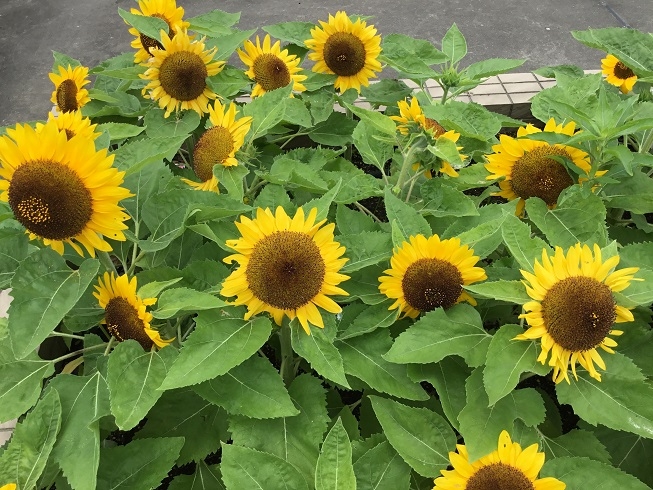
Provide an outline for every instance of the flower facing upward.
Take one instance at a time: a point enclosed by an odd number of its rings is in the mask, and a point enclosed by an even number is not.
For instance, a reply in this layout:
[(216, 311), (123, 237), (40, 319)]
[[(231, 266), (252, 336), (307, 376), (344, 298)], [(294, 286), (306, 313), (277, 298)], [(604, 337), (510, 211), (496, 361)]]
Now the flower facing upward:
[(80, 66), (73, 68), (69, 64), (68, 67), (58, 66), (58, 73), (55, 72), (48, 74), (55, 87), (50, 100), (56, 105), (59, 112), (67, 112), (79, 110), (90, 101), (88, 91), (83, 87), (91, 81), (87, 78), (88, 74), (88, 68)]
[(621, 92), (625, 94), (632, 90), (638, 78), (632, 70), (616, 58), (615, 56), (608, 54), (602, 61), (602, 72), (606, 77), (606, 81), (611, 84), (620, 88)]
[(271, 45), (270, 35), (265, 35), (262, 47), (258, 35), (256, 39), (256, 45), (250, 40), (245, 41), (244, 45), (245, 51), (238, 49), (238, 54), (241, 60), (248, 68), (246, 75), (256, 83), (252, 91), (251, 97), (256, 97), (273, 90), (292, 84), (295, 91), (305, 91), (306, 87), (300, 83), (308, 77), (298, 73), (302, 71), (299, 65), (301, 60), (295, 55), (290, 55), (286, 49), (280, 50), (280, 40)]
[[(184, 8), (176, 6), (176, 0), (138, 0), (140, 11), (132, 7), (131, 14), (140, 15), (158, 18), (166, 22), (168, 26), (168, 35), (170, 38), (174, 37), (175, 33), (190, 26), (190, 23), (182, 20), (184, 13)], [(131, 27), (128, 32), (136, 37), (131, 43), (132, 47), (137, 50), (134, 56), (134, 62), (138, 64), (148, 60), (152, 55), (152, 49), (165, 49), (157, 40), (140, 33), (135, 28)]]
[(104, 277), (100, 278), (93, 294), (98, 301), (101, 308), (105, 309), (105, 317), (104, 321), (110, 333), (119, 341), (132, 339), (138, 341), (145, 350), (150, 350), (154, 344), (161, 349), (173, 340), (163, 340), (158, 331), (151, 328), (150, 323), (153, 318), (152, 314), (146, 311), (146, 307), (156, 303), (156, 298), (149, 298), (141, 299), (137, 294), (137, 280), (134, 276), (131, 281), (127, 275), (123, 275), (116, 277), (114, 273), (105, 272)]
[(105, 149), (96, 151), (93, 139), (78, 135), (68, 139), (65, 131), (60, 131), (55, 120), (51, 119), (37, 130), (25, 125), (18, 124), (14, 129), (7, 129), (7, 136), (0, 138), (0, 200), (8, 202), (16, 218), (27, 230), (31, 239), (39, 238), (47, 245), (63, 255), (65, 242), (71, 245), (79, 254), (84, 255), (79, 245), (84, 246), (91, 256), (95, 256), (95, 250), (112, 251), (111, 246), (105, 241), (104, 236), (116, 240), (125, 241), (123, 230), (128, 228), (123, 222), (129, 218), (118, 202), (132, 195), (128, 189), (120, 187), (125, 174), (112, 166), (114, 155), (108, 155)]
[[(82, 138), (95, 140), (101, 133), (94, 132), (98, 124), (92, 124), (90, 119), (82, 116), (81, 111), (70, 111), (72, 112), (61, 113), (56, 116), (53, 113), (49, 113), (48, 117), (48, 121), (54, 121), (59, 130), (65, 132), (69, 141), (73, 136), (80, 135)], [(43, 126), (42, 122), (36, 124), (37, 131), (40, 131)]]
[(378, 58), (381, 51), (381, 39), (373, 25), (367, 26), (366, 22), (359, 19), (353, 23), (344, 11), (338, 11), (335, 16), (329, 15), (328, 22), (320, 21), (321, 27), (311, 29), (312, 38), (305, 41), (305, 45), (314, 52), (308, 54), (309, 59), (316, 62), (313, 68), (314, 72), (338, 75), (334, 86), (342, 93), (352, 87), (360, 92), (360, 86), (369, 86), (369, 79), (374, 77), (382, 68)]
[(597, 350), (597, 346), (609, 353), (614, 353), (613, 348), (618, 344), (607, 335), (620, 336), (622, 330), (612, 330), (612, 324), (633, 321), (633, 314), (624, 307), (616, 304), (613, 294), (627, 288), (639, 268), (627, 268), (611, 272), (620, 260), (616, 255), (603, 262), (599, 246), (594, 244), (594, 253), (585, 245), (577, 244), (569, 249), (566, 256), (561, 248), (557, 247), (553, 257), (548, 256), (545, 249), (542, 253), (542, 263), (536, 260), (533, 274), (522, 270), (527, 293), (533, 300), (523, 305), (526, 313), (519, 316), (525, 318), (530, 328), (515, 338), (519, 340), (541, 339), (542, 351), (538, 359), (544, 365), (551, 352), (549, 363), (554, 369), (553, 378), (556, 383), (564, 380), (569, 382), (568, 371), (569, 363), (576, 379), (576, 362), (580, 363), (592, 377), (600, 381), (602, 376), (595, 370), (594, 362), (605, 371), (605, 364)]
[[(574, 165), (587, 174), (591, 169), (588, 153), (570, 146), (558, 144), (552, 145), (546, 142), (528, 139), (527, 135), (542, 131), (529, 124), (524, 128), (518, 128), (518, 139), (501, 134), (500, 144), (492, 147), (494, 153), (487, 156), (488, 163), (484, 166), (490, 173), (488, 180), (504, 178), (499, 184), (501, 191), (495, 194), (510, 200), (519, 199), (516, 214), (522, 216), (526, 199), (534, 196), (543, 200), (549, 208), (555, 207), (559, 196), (563, 190), (573, 185), (574, 181), (563, 164), (551, 157), (563, 157), (571, 160)], [(571, 122), (564, 126), (550, 118), (543, 131), (564, 134), (570, 136), (574, 135), (575, 123)], [(597, 172), (598, 177), (606, 172)]]
[(158, 102), (159, 107), (166, 110), (165, 117), (169, 116), (173, 111), (191, 109), (202, 115), (207, 112), (210, 99), (214, 99), (218, 96), (206, 85), (206, 77), (218, 74), (224, 65), (224, 61), (212, 61), (217, 48), (206, 50), (203, 40), (192, 42), (185, 30), (181, 30), (171, 39), (165, 32), (161, 32), (162, 44), (164, 49), (152, 49), (152, 57), (148, 62), (148, 70), (140, 77), (150, 81), (142, 91), (144, 96)]
[(416, 318), (420, 313), (431, 311), (439, 307), (448, 308), (461, 301), (467, 301), (475, 306), (475, 300), (461, 287), (487, 279), (484, 269), (475, 266), (479, 258), (473, 255), (473, 250), (466, 245), (461, 246), (458, 238), (441, 240), (437, 234), (427, 238), (422, 234), (410, 237), (409, 242), (403, 242), (401, 246), (395, 250), (391, 259), (391, 268), (384, 271), (385, 275), (379, 278), (379, 291), (396, 302), (389, 309), (399, 308), (407, 317)]
[(474, 462), (469, 461), (468, 451), (465, 445), (456, 445), (458, 452), (450, 452), (449, 457), (453, 470), (441, 470), (442, 476), (434, 480), (435, 485), (434, 490), (565, 490), (566, 484), (553, 477), (536, 479), (545, 461), (545, 454), (538, 451), (538, 445), (534, 444), (522, 450), (520, 444), (512, 441), (508, 432), (503, 430), (498, 438), (498, 449)]
[[(398, 101), (398, 107), (400, 111), (400, 116), (390, 116), (391, 119), (398, 123), (397, 130), (403, 135), (408, 135), (412, 129), (424, 130), (436, 139), (442, 137), (450, 140), (456, 143), (460, 137), (460, 134), (452, 130), (448, 131), (436, 121), (425, 116), (416, 97), (412, 97), (410, 105), (405, 101)], [(442, 161), (440, 171), (452, 177), (458, 177), (458, 174), (448, 161)], [(433, 178), (430, 170), (426, 170), (425, 175), (427, 179)], [(420, 166), (419, 162), (413, 165), (413, 170), (417, 171)], [(460, 152), (463, 147), (457, 147)], [(462, 154), (460, 158), (465, 158)]]
[(227, 110), (219, 101), (215, 101), (214, 106), (209, 106), (209, 117), (213, 126), (204, 133), (196, 143), (193, 154), (193, 171), (202, 182), (198, 183), (187, 179), (181, 179), (197, 190), (212, 191), (218, 191), (218, 181), (213, 174), (214, 165), (233, 166), (239, 165), (234, 153), (242, 147), (245, 136), (250, 129), (252, 118), (248, 116), (236, 119), (237, 106), (232, 101)]
[(290, 218), (282, 207), (278, 207), (274, 215), (270, 210), (258, 208), (256, 219), (252, 220), (244, 216), (236, 224), (243, 237), (227, 241), (227, 246), (238, 252), (224, 259), (226, 263), (238, 262), (239, 267), (224, 281), (221, 293), (225, 297), (237, 296), (234, 305), (247, 305), (246, 320), (263, 311), (269, 312), (280, 327), (284, 316), (292, 319), (297, 318), (306, 332), (310, 334), (309, 323), (320, 328), (325, 328), (318, 306), (331, 313), (341, 313), (341, 307), (331, 299), (328, 295), (347, 295), (345, 291), (336, 286), (350, 277), (338, 273), (348, 259), (342, 257), (346, 249), (333, 239), (334, 224), (323, 225), (326, 219), (316, 223), (317, 209), (313, 207), (306, 218), (302, 209), (298, 209), (294, 217)]

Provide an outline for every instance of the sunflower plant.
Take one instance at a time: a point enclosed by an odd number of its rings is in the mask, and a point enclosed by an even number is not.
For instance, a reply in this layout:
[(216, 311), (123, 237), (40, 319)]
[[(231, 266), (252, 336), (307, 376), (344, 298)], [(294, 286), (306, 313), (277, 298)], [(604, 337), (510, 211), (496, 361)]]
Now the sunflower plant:
[(340, 11), (313, 22), (291, 21), (248, 30), (238, 28), (239, 15), (216, 10), (189, 19), (175, 0), (138, 0), (138, 8), (118, 11), (133, 37), (132, 50), (90, 67), (68, 55), (54, 52), (52, 110), (36, 123), (19, 123), (0, 131), (0, 289), (12, 288), (8, 318), (0, 321), (0, 422), (19, 419), (10, 441), (0, 449), (0, 490), (185, 489), (571, 490), (595, 487), (645, 489), (653, 484), (653, 330), (653, 197), (653, 36), (633, 30), (599, 29), (571, 33), (577, 40), (604, 53), (601, 73), (589, 74), (572, 65), (544, 67), (536, 72), (557, 82), (532, 99), (533, 121), (518, 121), (456, 98), (490, 77), (519, 67), (524, 61), (498, 58), (465, 65), (467, 42), (455, 23), (438, 45), (402, 34), (380, 34), (371, 19)]

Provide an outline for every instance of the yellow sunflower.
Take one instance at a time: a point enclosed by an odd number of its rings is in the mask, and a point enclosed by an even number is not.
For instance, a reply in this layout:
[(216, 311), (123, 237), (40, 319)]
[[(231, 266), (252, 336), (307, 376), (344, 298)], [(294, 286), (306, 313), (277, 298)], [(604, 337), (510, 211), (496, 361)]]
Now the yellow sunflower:
[[(177, 32), (190, 26), (190, 23), (182, 20), (184, 13), (184, 8), (176, 6), (176, 0), (138, 0), (140, 10), (132, 8), (131, 13), (136, 15), (140, 15), (158, 18), (166, 22), (168, 26), (168, 35), (171, 39)], [(152, 55), (153, 48), (158, 49), (164, 49), (162, 45), (156, 40), (138, 32), (136, 28), (130, 27), (129, 32), (136, 37), (131, 43), (131, 46), (138, 51), (134, 55), (134, 62), (138, 64), (147, 61)]]
[(469, 461), (468, 451), (465, 445), (456, 445), (458, 452), (448, 452), (453, 470), (441, 470), (442, 476), (434, 480), (435, 485), (434, 490), (510, 489), (521, 490), (562, 490), (566, 489), (566, 484), (553, 477), (536, 479), (545, 461), (545, 454), (538, 451), (538, 445), (534, 444), (523, 450), (520, 444), (512, 441), (508, 432), (504, 430), (499, 436), (497, 450), (473, 462)]
[(441, 240), (437, 234), (427, 238), (422, 234), (410, 237), (409, 242), (404, 242), (394, 252), (390, 262), (391, 268), (383, 272), (388, 275), (379, 277), (379, 291), (396, 302), (389, 309), (400, 308), (404, 315), (415, 319), (421, 312), (431, 311), (439, 307), (448, 308), (461, 301), (466, 301), (473, 305), (477, 303), (462, 287), (488, 278), (482, 268), (475, 266), (479, 259), (467, 245), (461, 246), (459, 238)]
[(64, 112), (75, 111), (80, 109), (91, 100), (88, 93), (84, 86), (91, 82), (88, 77), (88, 67), (78, 66), (73, 68), (69, 64), (68, 67), (58, 66), (58, 73), (50, 73), (49, 77), (55, 86), (54, 90), (51, 97), (51, 102), (55, 104), (59, 112)]
[(0, 490), (16, 490), (17, 486), (13, 483), (8, 483), (10, 484), (3, 485), (1, 488), (0, 486)]
[(159, 107), (166, 110), (165, 117), (176, 110), (192, 109), (202, 115), (207, 112), (210, 99), (214, 99), (218, 96), (206, 85), (206, 77), (215, 75), (221, 71), (224, 65), (224, 61), (212, 61), (217, 48), (205, 50), (204, 39), (191, 42), (186, 30), (181, 30), (171, 39), (165, 32), (161, 32), (162, 43), (164, 49), (152, 49), (152, 57), (148, 62), (148, 70), (139, 77), (150, 81), (142, 92), (144, 96), (158, 102)]
[(47, 245), (63, 255), (65, 242), (71, 245), (78, 254), (84, 255), (79, 245), (84, 246), (91, 256), (95, 256), (95, 250), (112, 251), (111, 247), (104, 237), (124, 241), (125, 237), (122, 231), (128, 228), (123, 222), (130, 218), (119, 205), (119, 201), (132, 195), (129, 190), (120, 186), (125, 174), (112, 166), (114, 157), (104, 149), (96, 151), (93, 140), (80, 135), (68, 139), (65, 131), (60, 131), (55, 120), (50, 119), (37, 131), (29, 126), (19, 124), (0, 139), (0, 200), (8, 202), (16, 219), (26, 228), (31, 239), (39, 238)]
[(376, 72), (380, 72), (382, 68), (378, 58), (381, 51), (381, 36), (376, 35), (377, 30), (373, 25), (367, 26), (366, 22), (359, 18), (354, 24), (344, 11), (338, 11), (335, 16), (329, 15), (329, 22), (319, 21), (322, 27), (316, 27), (310, 30), (312, 38), (305, 41), (305, 45), (314, 52), (309, 53), (308, 58), (316, 62), (313, 68), (314, 72), (338, 75), (334, 86), (342, 93), (352, 87), (360, 92), (361, 85), (369, 87), (369, 79), (376, 76)]
[[(455, 143), (460, 138), (460, 134), (452, 130), (448, 131), (436, 121), (425, 116), (416, 97), (412, 97), (410, 105), (405, 101), (398, 101), (398, 107), (400, 111), (400, 116), (390, 116), (391, 119), (398, 123), (397, 130), (403, 135), (408, 135), (411, 129), (423, 130), (430, 134), (433, 138), (437, 139), (441, 137), (451, 140)], [(458, 174), (448, 161), (441, 161), (441, 166), (439, 171), (453, 177), (458, 177)], [(427, 169), (424, 173), (427, 179), (432, 178), (431, 170)], [(412, 170), (417, 171), (420, 167), (420, 163), (415, 163)], [(463, 147), (457, 147), (460, 152)], [(460, 158), (466, 158), (463, 154)]]
[(301, 60), (295, 55), (290, 55), (286, 49), (280, 50), (280, 40), (272, 45), (270, 36), (266, 35), (261, 47), (259, 36), (256, 37), (256, 45), (250, 40), (245, 41), (244, 45), (245, 51), (238, 49), (238, 54), (241, 60), (249, 69), (245, 72), (248, 77), (256, 83), (252, 91), (251, 97), (256, 97), (268, 92), (288, 85), (293, 82), (293, 90), (300, 92), (306, 90), (305, 86), (300, 83), (308, 77), (299, 73), (302, 69), (298, 66)]
[(638, 78), (632, 70), (616, 58), (615, 56), (608, 54), (602, 61), (602, 72), (606, 77), (606, 81), (611, 84), (620, 88), (621, 92), (625, 94), (632, 90)]
[[(555, 207), (560, 193), (575, 183), (563, 164), (551, 157), (563, 157), (571, 160), (574, 165), (587, 174), (590, 170), (589, 155), (583, 151), (567, 145), (558, 144), (552, 145), (546, 142), (528, 139), (528, 135), (542, 131), (529, 123), (525, 128), (518, 128), (517, 139), (504, 135), (500, 135), (500, 144), (492, 146), (494, 153), (487, 156), (488, 163), (484, 166), (491, 174), (486, 178), (490, 180), (504, 178), (499, 184), (501, 191), (495, 194), (509, 200), (520, 199), (515, 215), (522, 216), (525, 205), (525, 200), (531, 197), (537, 197), (543, 200), (549, 208)], [(557, 124), (552, 117), (546, 124), (544, 131), (573, 136), (576, 124), (572, 121), (566, 125)], [(597, 172), (598, 177), (606, 172)]]
[(346, 249), (333, 239), (334, 223), (322, 227), (326, 220), (316, 223), (317, 208), (312, 208), (306, 218), (301, 207), (291, 219), (281, 207), (277, 207), (274, 216), (270, 210), (258, 208), (256, 219), (252, 220), (244, 216), (236, 224), (243, 237), (233, 240), (228, 240), (226, 245), (238, 252), (224, 259), (226, 263), (238, 262), (239, 267), (224, 281), (221, 294), (227, 297), (236, 296), (234, 304), (248, 306), (245, 320), (265, 310), (272, 315), (277, 325), (281, 326), (284, 315), (291, 319), (297, 318), (306, 332), (310, 335), (309, 323), (320, 328), (325, 328), (318, 306), (331, 313), (340, 313), (342, 308), (328, 296), (348, 294), (337, 285), (350, 278), (338, 272), (349, 259), (341, 258)]
[(594, 253), (585, 245), (577, 244), (569, 249), (566, 255), (558, 246), (553, 257), (548, 256), (545, 249), (542, 253), (542, 262), (535, 261), (534, 274), (521, 270), (527, 292), (533, 300), (524, 305), (525, 313), (519, 318), (525, 318), (530, 328), (515, 338), (519, 340), (541, 339), (542, 352), (537, 359), (544, 365), (550, 353), (549, 365), (554, 368), (553, 379), (557, 384), (564, 379), (569, 383), (568, 370), (569, 363), (576, 379), (576, 362), (580, 363), (592, 377), (600, 381), (602, 376), (595, 370), (594, 362), (605, 371), (605, 364), (596, 348), (600, 348), (609, 353), (614, 353), (613, 348), (618, 344), (607, 335), (619, 336), (624, 332), (612, 329), (613, 324), (633, 321), (633, 314), (626, 308), (616, 304), (613, 294), (627, 288), (639, 268), (626, 268), (612, 272), (619, 261), (618, 255), (602, 261), (600, 247), (594, 244)]
[(150, 350), (154, 343), (157, 347), (162, 348), (169, 344), (172, 340), (163, 340), (157, 330), (152, 329), (150, 323), (153, 318), (152, 314), (146, 311), (146, 307), (156, 304), (157, 298), (149, 298), (141, 299), (137, 294), (137, 277), (130, 278), (126, 274), (116, 277), (114, 273), (105, 272), (104, 277), (100, 278), (93, 294), (98, 301), (101, 308), (105, 309), (105, 317), (103, 321), (112, 335), (119, 341), (132, 339), (138, 341), (145, 350)]
[[(70, 111), (72, 112), (61, 113), (56, 116), (53, 113), (49, 113), (48, 117), (48, 121), (54, 121), (60, 131), (64, 131), (69, 139), (77, 135), (81, 136), (82, 138), (94, 140), (101, 135), (95, 131), (97, 124), (92, 124), (90, 119), (82, 116), (81, 111)], [(43, 127), (43, 123), (37, 123), (36, 125), (37, 131), (41, 131)]]
[(204, 133), (196, 143), (193, 154), (193, 171), (202, 182), (198, 183), (187, 179), (181, 179), (197, 190), (218, 192), (218, 181), (213, 174), (214, 165), (233, 166), (239, 165), (234, 155), (243, 145), (245, 136), (250, 129), (252, 118), (248, 116), (236, 119), (237, 107), (233, 102), (226, 109), (219, 101), (215, 101), (213, 107), (209, 106), (209, 118), (213, 126)]

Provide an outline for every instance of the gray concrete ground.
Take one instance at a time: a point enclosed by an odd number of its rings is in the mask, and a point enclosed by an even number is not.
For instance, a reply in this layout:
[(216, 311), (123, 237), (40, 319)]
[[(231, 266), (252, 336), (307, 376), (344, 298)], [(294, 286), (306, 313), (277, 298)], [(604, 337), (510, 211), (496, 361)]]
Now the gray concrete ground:
[[(528, 58), (524, 71), (551, 64), (574, 63), (585, 69), (597, 69), (602, 53), (580, 45), (569, 34), (570, 30), (628, 25), (647, 32), (653, 31), (652, 0), (358, 0), (220, 0), (177, 0), (186, 10), (186, 18), (218, 8), (231, 12), (242, 11), (240, 28), (253, 28), (278, 22), (296, 20), (315, 22), (340, 9), (348, 12), (374, 16), (373, 22), (381, 34), (402, 33), (429, 40), (437, 44), (450, 25), (455, 21), (467, 38), (469, 47), (468, 63), (492, 57)], [(51, 106), (49, 100), (53, 87), (47, 76), (52, 64), (51, 50), (63, 52), (91, 67), (107, 58), (129, 50), (131, 37), (117, 11), (118, 7), (128, 9), (137, 3), (133, 0), (0, 0), (0, 125), (45, 118)]]

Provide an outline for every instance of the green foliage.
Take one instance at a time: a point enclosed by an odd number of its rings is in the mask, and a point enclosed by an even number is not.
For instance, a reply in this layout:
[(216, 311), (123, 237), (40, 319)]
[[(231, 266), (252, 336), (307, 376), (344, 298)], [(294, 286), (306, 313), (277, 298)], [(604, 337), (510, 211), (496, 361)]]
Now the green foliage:
[(349, 438), (340, 418), (328, 433), (321, 447), (320, 454), (318, 458), (315, 477), (315, 486), (316, 490), (342, 490), (356, 488), (356, 480), (352, 460), (352, 450)]

